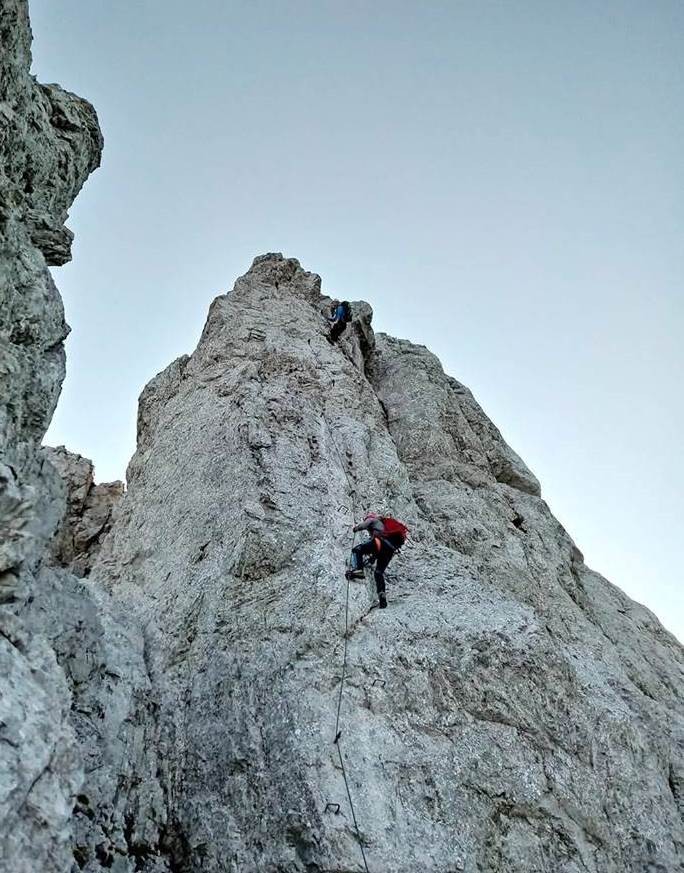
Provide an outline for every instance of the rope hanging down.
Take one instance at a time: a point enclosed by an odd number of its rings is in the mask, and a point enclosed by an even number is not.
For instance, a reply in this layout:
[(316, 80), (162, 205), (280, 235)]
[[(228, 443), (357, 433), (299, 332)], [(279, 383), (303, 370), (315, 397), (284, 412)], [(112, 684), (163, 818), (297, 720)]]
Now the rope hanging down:
[[(337, 707), (335, 729), (333, 743), (336, 747), (348, 799), (357, 840), (361, 852), (365, 873), (370, 873), (366, 858), (361, 834), (356, 816), (341, 748), (341, 740), (342, 732), (340, 728), (341, 708), (346, 675), (349, 623), (349, 612), (350, 578), (346, 578), (346, 584), (344, 642), (342, 667)], [(326, 419), (324, 419), (333, 445), (348, 485), (351, 507), (352, 523), (354, 519), (355, 499), (356, 490), (347, 470), (341, 453), (331, 428)], [(352, 535), (352, 548), (355, 542), (355, 534)]]
[(364, 868), (366, 873), (370, 873), (366, 859), (362, 839), (356, 817), (353, 803), (347, 778), (340, 746), (339, 739), (336, 744), (338, 753), (338, 756), (349, 802), (356, 835), (363, 861)]
[(344, 685), (346, 677), (347, 649), (349, 623), (348, 625), (349, 607), (350, 581), (348, 577), (346, 581), (345, 623), (343, 659), (335, 728), (335, 733), (333, 742), (337, 749), (338, 757), (344, 781), (357, 840), (361, 852), (365, 873), (370, 873), (366, 858), (361, 835), (356, 816), (341, 749), (341, 740), (342, 732), (339, 726)]
[(345, 619), (345, 626), (342, 667), (336, 717), (335, 730), (333, 742), (336, 744), (341, 736), (341, 732), (339, 728), (342, 701), (344, 685), (346, 677), (347, 652), (348, 646), (348, 625), (349, 607), (350, 579), (347, 577), (346, 584)]

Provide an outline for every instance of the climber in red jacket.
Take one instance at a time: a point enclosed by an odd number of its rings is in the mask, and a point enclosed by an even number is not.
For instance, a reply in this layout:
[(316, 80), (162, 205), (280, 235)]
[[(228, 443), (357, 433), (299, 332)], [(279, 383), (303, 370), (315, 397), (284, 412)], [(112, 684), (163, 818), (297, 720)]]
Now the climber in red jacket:
[(348, 578), (364, 578), (363, 557), (367, 555), (376, 561), (374, 575), (378, 597), (379, 607), (384, 609), (387, 605), (385, 586), (384, 572), (395, 553), (399, 550), (404, 543), (409, 532), (407, 527), (392, 517), (386, 516), (381, 516), (374, 512), (367, 512), (363, 522), (356, 525), (353, 529), (354, 533), (365, 530), (369, 533), (369, 539), (355, 546), (352, 550), (350, 567), (346, 574)]

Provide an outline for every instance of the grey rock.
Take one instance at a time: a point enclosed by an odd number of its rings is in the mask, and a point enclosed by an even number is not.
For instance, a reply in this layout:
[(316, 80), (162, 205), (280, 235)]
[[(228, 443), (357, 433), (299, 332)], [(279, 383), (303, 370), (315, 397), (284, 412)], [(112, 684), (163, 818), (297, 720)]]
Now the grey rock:
[(0, 672), (2, 687), (0, 704), (0, 870), (27, 873), (35, 871), (69, 870), (71, 861), (70, 838), (72, 799), (81, 781), (81, 772), (76, 742), (68, 721), (70, 702), (69, 690), (52, 650), (42, 637), (32, 633), (23, 621), (4, 615), (0, 632)]
[[(138, 448), (128, 470), (129, 489), (89, 578), (127, 612), (137, 614), (145, 626), (147, 662), (166, 767), (162, 778), (172, 858), (186, 870), (358, 870), (361, 857), (335, 745), (346, 604), (343, 571), (353, 524), (368, 507), (378, 507), (408, 521), (413, 537), (388, 572), (389, 609), (375, 611), (369, 585), (350, 583), (346, 681), (342, 695), (340, 747), (370, 870), (613, 872), (679, 869), (684, 838), (682, 819), (682, 648), (649, 613), (584, 565), (581, 553), (544, 504), (536, 478), (507, 444), (464, 386), (444, 374), (436, 358), (423, 348), (372, 332), (368, 305), (354, 303), (355, 320), (336, 346), (327, 342), (319, 277), (277, 254), (258, 258), (232, 292), (214, 301), (198, 348), (153, 379), (140, 397)], [(339, 816), (325, 809), (329, 802), (341, 803)]]
[[(352, 302), (354, 319), (335, 346), (328, 342), (320, 277), (276, 253), (259, 257), (230, 293), (214, 300), (198, 347), (152, 379), (139, 400), (137, 447), (123, 498), (119, 484), (94, 485), (90, 462), (65, 450), (39, 450), (63, 380), (65, 326), (61, 302), (46, 267), (67, 259), (71, 236), (63, 225), (70, 203), (99, 157), (101, 139), (92, 107), (55, 86), (40, 86), (29, 76), (30, 34), (25, 1), (6, 0), (0, 9), (2, 113), (0, 201), (0, 870), (15, 873), (113, 873), (359, 871), (446, 873), (634, 873), (681, 870), (684, 844), (684, 651), (653, 616), (583, 564), (582, 554), (542, 500), (538, 482), (462, 384), (444, 374), (436, 358), (423, 348), (373, 332), (369, 304)], [(343, 580), (353, 525), (368, 507), (396, 515), (411, 526), (412, 538), (388, 569), (389, 609), (373, 609), (373, 584)]]
[(124, 493), (124, 482), (94, 483), (94, 470), (92, 462), (82, 456), (67, 451), (64, 446), (45, 449), (48, 459), (58, 472), (66, 487), (67, 503), (62, 522), (51, 543), (52, 557), (57, 566), (67, 568), (77, 576), (84, 577), (89, 574), (100, 546), (110, 529), (119, 503)]
[(159, 747), (155, 699), (147, 673), (144, 630), (113, 604), (109, 597), (67, 571), (45, 566), (40, 572), (33, 600), (22, 616), (34, 639), (43, 639), (50, 647), (64, 675), (63, 699), (71, 702), (67, 718), (79, 776), (69, 799), (67, 857), (53, 869), (69, 870), (75, 860), (78, 869), (93, 871), (115, 868), (125, 873), (141, 870), (168, 873), (169, 867), (158, 850), (166, 825), (166, 807), (158, 773), (164, 764), (158, 759)]
[(0, 10), (0, 306), (0, 661), (0, 869), (19, 873), (69, 870), (72, 862), (71, 831), (73, 796), (83, 776), (77, 744), (69, 719), (70, 689), (49, 642), (27, 625), (22, 609), (35, 592), (41, 559), (62, 515), (63, 489), (54, 470), (44, 459), (39, 447), (55, 407), (64, 374), (64, 339), (68, 333), (61, 300), (47, 267), (68, 261), (72, 235), (64, 226), (68, 208), (91, 170), (99, 163), (102, 140), (91, 104), (55, 86), (39, 85), (29, 73), (31, 37), (25, 0), (3, 0)]
[[(35, 511), (45, 493), (52, 489), (52, 473), (44, 470), (44, 460), (38, 449), (55, 407), (64, 375), (64, 340), (68, 332), (61, 299), (47, 267), (68, 260), (71, 234), (64, 226), (67, 210), (89, 173), (98, 165), (103, 142), (91, 104), (53, 85), (39, 85), (30, 74), (30, 32), (26, 2), (6, 0), (0, 10), (0, 33), (3, 49), (0, 65), (0, 112), (3, 121), (0, 139), (0, 460), (5, 466), (2, 484), (4, 491), (19, 491), (18, 499), (12, 499), (14, 520), (10, 529), (3, 527), (3, 549), (12, 553), (15, 566), (34, 560), (53, 533), (55, 518), (46, 523), (43, 511)], [(19, 525), (20, 511), (25, 521)]]
[(428, 481), (446, 481), (475, 488), (493, 486), (498, 482), (537, 496), (541, 493), (538, 481), (514, 451), (504, 442), (499, 431), (483, 412), (468, 389), (454, 379), (445, 375), (437, 358), (425, 348), (380, 334), (370, 363), (369, 374), (385, 411), (389, 428), (403, 462), (410, 468), (413, 477)]

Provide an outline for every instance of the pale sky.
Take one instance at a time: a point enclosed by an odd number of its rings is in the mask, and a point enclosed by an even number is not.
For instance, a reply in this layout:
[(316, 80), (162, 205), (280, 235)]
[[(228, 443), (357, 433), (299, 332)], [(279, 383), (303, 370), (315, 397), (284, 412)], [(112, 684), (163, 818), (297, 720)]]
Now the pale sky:
[(679, 0), (473, 0), (441, 2), (277, 0), (135, 0), (31, 0), (35, 75), (88, 97), (97, 108), (105, 137), (103, 167), (93, 175), (72, 210), (69, 224), (76, 233), (73, 264), (54, 271), (73, 331), (68, 344), (68, 377), (48, 439), (94, 459), (99, 481), (122, 477), (134, 447), (137, 396), (146, 382), (174, 358), (195, 348), (212, 297), (228, 289), (258, 253), (281, 251), (322, 276), (326, 293), (372, 303), (376, 328), (425, 344), (439, 355), (447, 371), (472, 389), (483, 407), (542, 482), (543, 495), (594, 568), (654, 611), (668, 628), (684, 640), (684, 606), (680, 591), (683, 500), (684, 260), (684, 4)]

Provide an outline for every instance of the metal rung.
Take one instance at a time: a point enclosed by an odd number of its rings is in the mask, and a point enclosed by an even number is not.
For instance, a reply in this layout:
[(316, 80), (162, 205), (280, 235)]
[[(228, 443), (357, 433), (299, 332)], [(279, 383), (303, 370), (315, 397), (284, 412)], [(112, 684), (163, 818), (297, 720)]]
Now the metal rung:
[(327, 813), (331, 809), (335, 815), (339, 814), (341, 810), (340, 804), (338, 803), (328, 802), (323, 813)]

